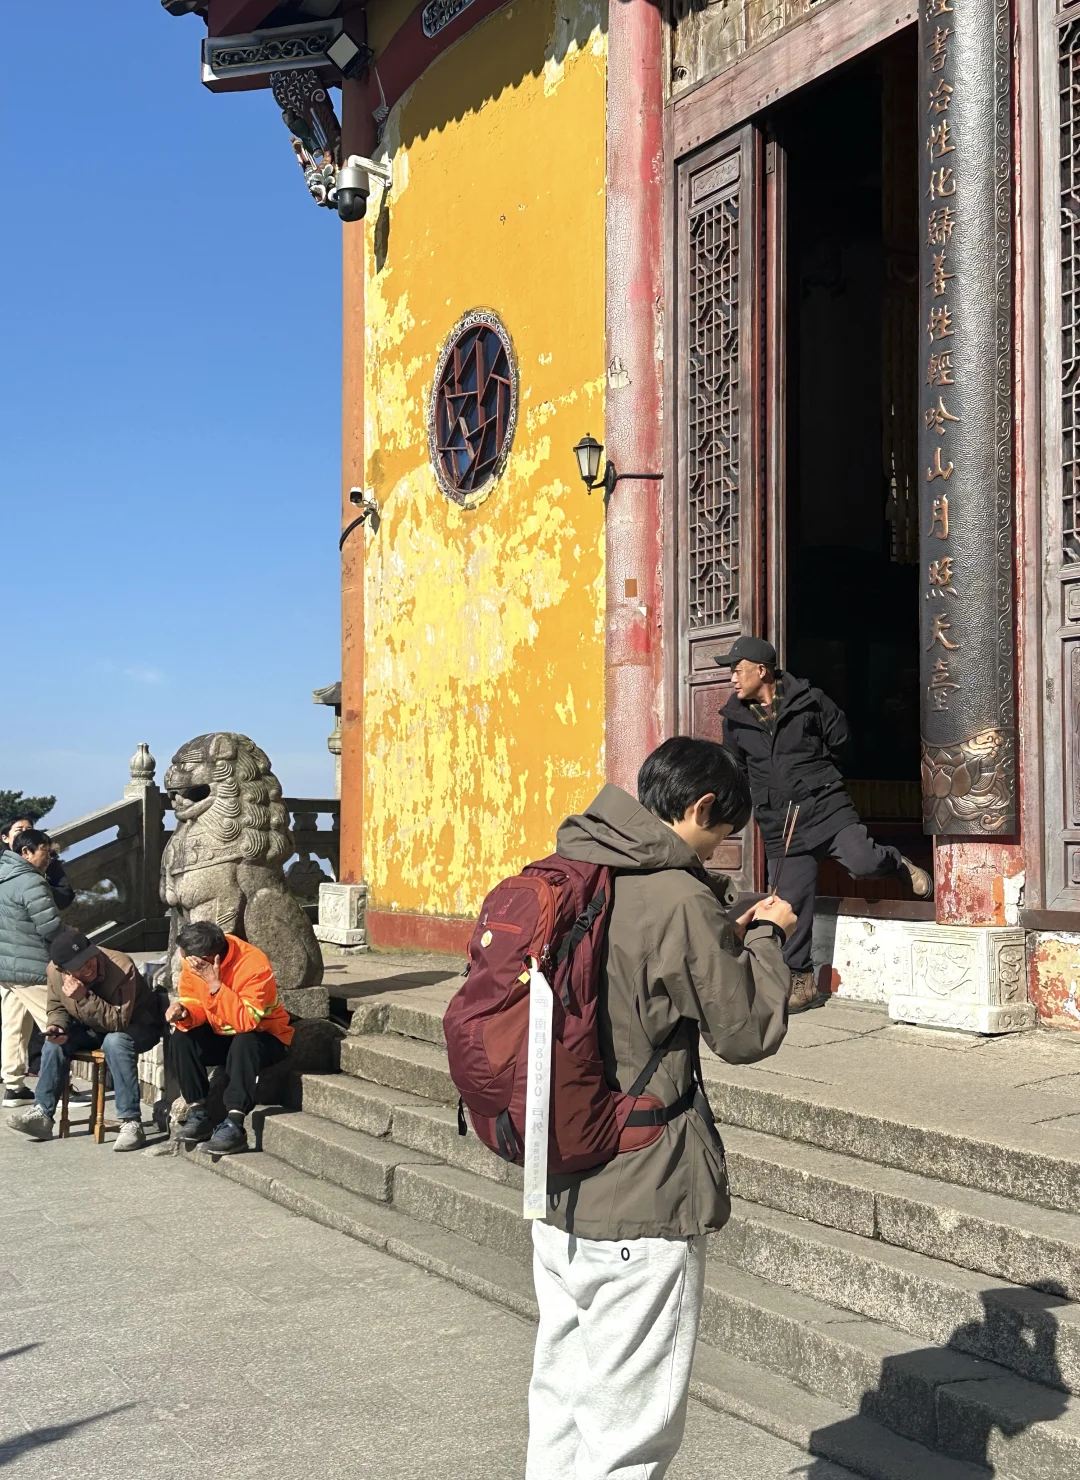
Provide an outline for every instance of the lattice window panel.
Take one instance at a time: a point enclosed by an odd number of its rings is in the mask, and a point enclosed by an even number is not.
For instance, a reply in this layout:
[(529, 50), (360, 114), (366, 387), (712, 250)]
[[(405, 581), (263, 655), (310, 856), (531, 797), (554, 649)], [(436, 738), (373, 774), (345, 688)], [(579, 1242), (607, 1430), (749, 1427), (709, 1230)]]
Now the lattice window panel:
[(1060, 33), (1059, 74), (1061, 139), (1060, 180), (1062, 251), (1061, 311), (1062, 315), (1062, 422), (1063, 438), (1062, 461), (1062, 524), (1063, 558), (1069, 562), (1080, 562), (1080, 19), (1063, 25)]
[(740, 322), (739, 305), (739, 193), (737, 189), (692, 217), (689, 227), (687, 498), (689, 625), (693, 630), (739, 622), (739, 502), (740, 478), (739, 357)]

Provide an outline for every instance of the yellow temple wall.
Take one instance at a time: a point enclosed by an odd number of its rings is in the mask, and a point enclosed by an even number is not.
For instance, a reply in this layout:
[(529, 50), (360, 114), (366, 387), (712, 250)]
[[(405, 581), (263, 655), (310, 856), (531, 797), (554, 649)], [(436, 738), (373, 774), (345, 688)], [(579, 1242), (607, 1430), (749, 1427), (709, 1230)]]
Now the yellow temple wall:
[[(552, 850), (557, 821), (586, 803), (602, 784), (604, 749), (604, 533), (601, 494), (586, 496), (571, 449), (587, 430), (604, 440), (605, 7), (591, 0), (521, 0), (494, 13), (428, 68), (391, 113), (383, 136), (394, 176), (385, 211), (374, 193), (365, 228), (365, 482), (381, 506), (381, 528), (366, 541), (364, 617), (364, 868), (371, 910), (468, 917), (497, 879)], [(478, 508), (463, 510), (440, 491), (428, 455), (428, 415), (439, 353), (459, 318), (476, 307), (495, 311), (511, 334), (521, 388), (516, 433), (505, 471)]]

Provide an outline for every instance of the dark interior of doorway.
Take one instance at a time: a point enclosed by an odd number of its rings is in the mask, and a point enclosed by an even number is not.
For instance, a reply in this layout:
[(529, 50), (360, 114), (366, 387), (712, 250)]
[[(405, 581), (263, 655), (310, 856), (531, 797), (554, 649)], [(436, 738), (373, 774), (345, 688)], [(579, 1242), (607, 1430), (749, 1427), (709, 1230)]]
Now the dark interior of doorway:
[[(848, 715), (851, 737), (843, 768), (858, 809), (873, 835), (931, 867), (931, 849), (921, 830), (917, 468), (918, 252), (917, 54), (914, 28), (796, 98), (777, 121), (787, 161), (787, 511), (786, 666), (832, 695)], [(830, 860), (821, 867), (820, 894), (870, 898), (911, 898), (897, 880), (857, 882)]]

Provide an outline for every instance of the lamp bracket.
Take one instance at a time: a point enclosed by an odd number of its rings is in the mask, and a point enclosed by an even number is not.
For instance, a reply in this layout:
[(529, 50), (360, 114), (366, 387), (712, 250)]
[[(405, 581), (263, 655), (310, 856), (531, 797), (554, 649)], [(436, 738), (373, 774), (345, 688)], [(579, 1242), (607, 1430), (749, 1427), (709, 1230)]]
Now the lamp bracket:
[(603, 488), (603, 503), (607, 506), (618, 482), (628, 480), (662, 481), (664, 476), (662, 473), (617, 472), (616, 468), (610, 458), (606, 464), (603, 476), (593, 482), (586, 485), (589, 493), (595, 488)]

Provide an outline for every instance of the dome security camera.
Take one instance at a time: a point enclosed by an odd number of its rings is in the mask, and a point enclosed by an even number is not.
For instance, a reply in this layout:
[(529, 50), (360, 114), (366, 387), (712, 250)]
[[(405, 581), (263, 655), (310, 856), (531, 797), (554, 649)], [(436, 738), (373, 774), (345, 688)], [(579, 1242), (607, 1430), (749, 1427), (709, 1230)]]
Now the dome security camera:
[(373, 178), (381, 181), (384, 191), (390, 187), (392, 176), (390, 167), (357, 155), (350, 155), (342, 168), (338, 171), (334, 185), (329, 193), (329, 203), (336, 207), (339, 217), (346, 222), (360, 221), (365, 217)]
[(365, 217), (371, 190), (369, 174), (354, 155), (338, 172), (331, 198), (342, 222), (353, 222), (361, 220)]

